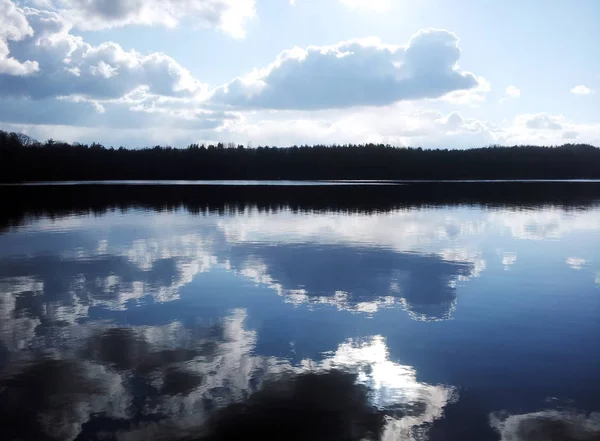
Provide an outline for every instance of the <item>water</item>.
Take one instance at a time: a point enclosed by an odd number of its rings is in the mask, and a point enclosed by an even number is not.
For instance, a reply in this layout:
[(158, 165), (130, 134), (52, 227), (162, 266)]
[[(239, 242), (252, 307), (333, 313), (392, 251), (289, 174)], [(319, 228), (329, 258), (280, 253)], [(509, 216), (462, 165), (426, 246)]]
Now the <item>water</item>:
[(0, 416), (4, 439), (45, 440), (311, 439), (461, 440), (598, 440), (600, 427), (600, 189), (580, 182), (576, 187), (495, 187), (459, 189), (420, 187), (386, 190), (378, 187), (286, 190), (208, 189), (202, 191), (129, 186), (129, 191), (118, 187), (5, 190), (4, 199), (14, 198), (0, 219)]
[(14, 183), (0, 183), (0, 186), (68, 186), (97, 185), (110, 186), (120, 185), (137, 186), (146, 185), (155, 186), (160, 185), (175, 186), (289, 186), (318, 186), (381, 185), (423, 183), (521, 183), (600, 183), (600, 179), (579, 179), (547, 180), (539, 179), (519, 180), (511, 179), (505, 180), (501, 179), (483, 180), (477, 180), (301, 180), (187, 180), (118, 180), (88, 181), (65, 181)]

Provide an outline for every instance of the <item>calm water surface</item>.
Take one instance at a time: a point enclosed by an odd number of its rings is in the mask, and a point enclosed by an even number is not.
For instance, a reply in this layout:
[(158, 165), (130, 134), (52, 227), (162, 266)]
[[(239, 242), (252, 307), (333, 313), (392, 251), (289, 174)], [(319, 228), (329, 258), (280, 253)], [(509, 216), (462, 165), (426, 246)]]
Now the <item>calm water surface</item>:
[(595, 202), (572, 208), (559, 205), (418, 204), (384, 210), (314, 210), (284, 205), (264, 210), (249, 202), (230, 209), (150, 208), (128, 203), (96, 210), (26, 212), (0, 232), (0, 419), (4, 439), (35, 440), (98, 440), (261, 439), (352, 440), (357, 439), (475, 441), (498, 440), (598, 440), (600, 429), (600, 209)]

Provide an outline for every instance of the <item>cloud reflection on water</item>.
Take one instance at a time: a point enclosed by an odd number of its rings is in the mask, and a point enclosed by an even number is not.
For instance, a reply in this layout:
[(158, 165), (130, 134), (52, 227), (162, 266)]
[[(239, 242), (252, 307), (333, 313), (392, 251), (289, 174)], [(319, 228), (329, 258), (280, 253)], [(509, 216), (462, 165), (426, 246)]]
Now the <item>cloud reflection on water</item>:
[[(245, 241), (231, 231), (239, 231), (241, 218), (205, 218), (199, 225), (179, 224), (170, 235), (167, 222), (164, 229), (151, 226), (132, 229), (129, 225), (120, 223), (111, 228), (110, 233), (100, 231), (96, 240), (73, 249), (69, 244), (77, 241), (69, 238), (81, 227), (71, 219), (67, 221), (73, 232), (54, 220), (52, 230), (45, 236), (60, 235), (64, 240), (60, 242), (46, 239), (44, 254), (39, 254), (35, 249), (28, 251), (36, 257), (22, 258), (10, 257), (3, 276), (33, 277), (35, 281), (43, 284), (46, 297), (78, 304), (84, 307), (103, 306), (112, 310), (126, 310), (129, 302), (138, 302), (149, 295), (156, 303), (179, 299), (179, 289), (191, 282), (197, 274), (222, 268), (274, 289), (291, 303), (332, 304), (341, 309), (371, 313), (382, 307), (400, 305), (414, 318), (420, 320), (448, 319), (456, 306), (456, 285), (479, 275), (485, 268), (486, 262), (477, 251), (455, 246), (444, 232), (442, 248), (420, 249), (415, 244), (421, 242), (426, 244), (448, 229), (433, 223), (427, 240), (425, 224), (404, 215), (381, 223), (388, 236), (370, 237), (366, 234), (373, 226), (371, 217), (332, 219), (337, 228), (330, 227), (327, 233), (314, 235), (310, 226), (312, 219), (306, 221), (311, 232), (305, 236), (297, 219), (283, 212), (276, 223), (286, 224), (291, 237), (284, 238), (269, 220), (272, 216), (257, 216), (265, 222), (264, 229), (256, 233), (256, 219), (252, 215), (246, 219), (253, 233), (243, 233), (261, 239)], [(473, 233), (472, 229), (460, 227), (451, 231)], [(348, 222), (352, 222), (356, 235), (351, 239)], [(413, 237), (414, 225), (419, 225), (418, 237)], [(402, 236), (394, 235), (395, 231), (403, 231)], [(401, 246), (405, 238), (412, 241)], [(19, 249), (18, 244), (12, 244), (13, 249)], [(387, 237), (388, 243), (381, 242)]]
[(548, 410), (538, 412), (516, 415), (511, 415), (504, 412), (495, 412), (490, 415), (490, 425), (501, 435), (501, 441), (592, 441), (600, 439), (600, 412), (586, 414), (570, 410)]
[[(162, 327), (118, 328), (94, 329), (94, 325), (74, 324), (70, 326), (86, 328), (72, 333), (88, 337), (71, 341), (66, 349), (55, 348), (43, 355), (13, 354), (10, 369), (3, 372), (0, 399), (3, 426), (8, 433), (23, 439), (35, 439), (40, 436), (71, 441), (81, 434), (95, 438), (98, 434), (83, 425), (99, 417), (108, 418), (118, 434), (117, 439), (179, 439), (190, 433), (204, 434), (206, 423), (239, 402), (262, 409), (260, 399), (274, 404), (286, 399), (286, 388), (307, 374), (350, 375), (353, 380), (346, 387), (366, 389), (361, 415), (350, 414), (350, 418), (364, 418), (362, 414), (387, 416), (385, 429), (410, 439), (411, 429), (441, 417), (444, 407), (455, 393), (451, 387), (428, 385), (417, 381), (415, 369), (389, 361), (385, 340), (380, 335), (357, 342), (344, 342), (332, 353), (323, 355), (323, 360), (304, 360), (298, 365), (291, 365), (287, 360), (253, 354), (257, 332), (245, 328), (246, 311), (238, 310), (215, 325), (184, 329), (177, 323)], [(328, 396), (329, 403), (321, 409), (332, 424), (347, 413), (347, 392), (338, 389), (339, 396)], [(325, 385), (335, 388), (328, 380), (306, 397), (316, 400)], [(23, 427), (13, 420), (18, 413), (30, 420), (29, 427)], [(315, 426), (312, 439), (318, 439), (325, 426)], [(270, 435), (268, 426), (254, 428)], [(308, 409), (299, 407), (308, 414), (295, 416), (300, 419), (309, 417)], [(270, 384), (267, 395), (256, 394)], [(354, 422), (343, 420), (339, 429), (346, 425)], [(226, 424), (239, 424), (233, 419)], [(305, 418), (302, 424), (311, 426)]]
[[(576, 232), (600, 230), (596, 212), (567, 212), (555, 209), (497, 212), (447, 209), (443, 210), (407, 210), (374, 215), (317, 214), (307, 218), (289, 211), (223, 216), (212, 215), (193, 217), (181, 212), (149, 214), (135, 212), (97, 217), (42, 219), (18, 231), (0, 235), (0, 365), (3, 388), (0, 397), (3, 422), (25, 439), (74, 439), (80, 434), (96, 433), (101, 417), (121, 440), (155, 440), (189, 436), (209, 438), (219, 432), (221, 419), (213, 413), (220, 409), (230, 418), (239, 418), (237, 402), (260, 413), (266, 410), (256, 393), (268, 384), (268, 390), (284, 390), (282, 401), (289, 404), (301, 392), (294, 386), (313, 375), (335, 372), (344, 374), (331, 379), (345, 387), (340, 396), (360, 397), (364, 385), (368, 401), (350, 410), (331, 399), (342, 421), (387, 421), (380, 435), (385, 439), (425, 439), (428, 428), (443, 418), (445, 410), (459, 396), (455, 387), (419, 382), (416, 369), (390, 357), (383, 330), (329, 342), (328, 352), (292, 361), (281, 355), (257, 354), (259, 330), (247, 328), (248, 310), (238, 306), (213, 322), (174, 320), (165, 314), (160, 324), (125, 326), (112, 321), (116, 316), (125, 320), (149, 304), (174, 306), (196, 293), (190, 291), (201, 274), (219, 271), (277, 293), (287, 302), (313, 309), (324, 306), (371, 316), (384, 308), (403, 307), (414, 320), (435, 321), (450, 319), (459, 305), (460, 289), (497, 265), (517, 272), (523, 259), (516, 244), (520, 240), (556, 239)], [(536, 429), (515, 432), (517, 414), (494, 423), (505, 440), (538, 441)], [(582, 248), (578, 258), (561, 257), (559, 266), (593, 271), (596, 263)], [(481, 238), (508, 233), (513, 243), (504, 250), (494, 246), (490, 261)], [(18, 415), (29, 415), (36, 423), (28, 427), (16, 425)], [(270, 406), (280, 402), (276, 395), (261, 395)], [(560, 417), (528, 415), (526, 420), (555, 420)], [(380, 426), (367, 424), (365, 436)]]

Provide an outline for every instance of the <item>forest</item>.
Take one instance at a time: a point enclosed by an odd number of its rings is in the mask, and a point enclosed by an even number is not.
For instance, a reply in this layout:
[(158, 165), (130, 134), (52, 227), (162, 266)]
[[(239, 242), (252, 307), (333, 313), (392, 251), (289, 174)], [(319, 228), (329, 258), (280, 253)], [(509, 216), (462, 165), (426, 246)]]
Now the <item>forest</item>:
[(596, 208), (600, 203), (600, 182), (572, 181), (537, 181), (533, 182), (480, 182), (476, 185), (466, 182), (414, 182), (401, 184), (365, 185), (213, 185), (169, 185), (154, 183), (141, 186), (124, 184), (50, 185), (0, 185), (0, 200), (5, 202), (0, 213), (0, 232), (14, 228), (41, 217), (55, 218), (64, 216), (93, 214), (99, 216), (109, 212), (137, 209), (160, 212), (175, 210), (183, 210), (192, 215), (202, 216), (208, 214), (235, 215), (249, 210), (264, 213), (284, 211), (309, 214), (318, 213), (341, 213), (368, 214), (425, 208), (452, 206), (473, 206), (511, 210), (533, 210), (556, 207), (566, 211), (578, 211)]
[(38, 142), (23, 134), (0, 131), (0, 182), (8, 183), (13, 182), (89, 180), (455, 180), (532, 179), (600, 179), (600, 148), (584, 144), (568, 144), (553, 147), (527, 146), (502, 147), (498, 146), (460, 150), (409, 148), (378, 144), (314, 146), (270, 147), (248, 147), (230, 144), (205, 145), (193, 144), (185, 148), (162, 147), (158, 146), (140, 149), (106, 147), (96, 143), (89, 145), (76, 143), (72, 144), (50, 140)]

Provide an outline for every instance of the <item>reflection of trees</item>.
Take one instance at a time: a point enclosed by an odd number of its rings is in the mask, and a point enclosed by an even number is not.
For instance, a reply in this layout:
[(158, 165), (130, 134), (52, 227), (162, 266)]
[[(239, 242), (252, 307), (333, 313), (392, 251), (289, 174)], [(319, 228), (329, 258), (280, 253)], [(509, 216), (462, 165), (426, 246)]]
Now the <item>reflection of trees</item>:
[(341, 371), (330, 371), (323, 373), (305, 373), (298, 375), (285, 375), (266, 383), (259, 391), (243, 402), (226, 407), (208, 422), (204, 433), (198, 440), (237, 440), (241, 438), (263, 440), (287, 440), (344, 441), (380, 439), (385, 425), (385, 412), (369, 405), (369, 388), (356, 383), (356, 375)]
[(249, 245), (237, 245), (232, 249), (231, 263), (241, 274), (254, 278), (257, 282), (269, 284), (277, 289), (292, 302), (331, 303), (343, 308), (369, 312), (380, 306), (400, 302), (416, 319), (431, 320), (449, 318), (456, 301), (455, 282), (471, 274), (474, 268), (472, 263), (446, 260), (435, 254), (402, 253), (384, 249), (373, 249), (362, 247), (312, 244), (294, 245), (281, 244), (277, 246)]
[[(264, 439), (275, 439), (290, 431), (308, 436), (300, 439), (366, 439), (391, 430), (406, 435), (415, 427), (439, 418), (452, 393), (451, 389), (417, 382), (414, 370), (388, 360), (384, 339), (379, 337), (361, 342), (344, 342), (333, 354), (318, 362), (304, 360), (300, 366), (293, 366), (283, 359), (253, 355), (257, 333), (244, 328), (245, 312), (239, 309), (217, 324), (184, 328), (178, 322), (164, 327), (112, 328), (93, 331), (93, 324), (71, 324), (71, 334), (88, 337), (70, 340), (68, 347), (42, 356), (26, 353), (12, 353), (11, 367), (2, 371), (0, 401), (1, 421), (13, 438), (28, 440), (58, 439), (72, 440), (79, 436), (85, 439), (98, 439), (98, 431), (119, 431), (118, 440), (192, 439), (188, 435), (205, 439), (228, 439), (232, 428), (237, 427), (249, 435), (262, 434)], [(393, 417), (393, 424), (386, 422), (385, 415)], [(278, 424), (265, 424), (274, 417)], [(32, 421), (28, 426), (19, 421)], [(330, 437), (334, 432), (342, 438)]]
[(36, 186), (0, 187), (0, 197), (11, 201), (0, 213), (0, 230), (28, 223), (37, 217), (46, 216), (54, 218), (71, 214), (105, 214), (113, 210), (140, 208), (151, 209), (159, 212), (184, 207), (192, 214), (213, 212), (226, 213), (242, 212), (250, 207), (264, 213), (282, 209), (304, 212), (373, 213), (388, 212), (393, 210), (468, 204), (482, 206), (539, 208), (545, 206), (556, 206), (566, 208), (592, 208), (597, 206), (600, 198), (600, 183), (487, 183), (481, 182), (474, 185), (467, 183), (417, 183), (401, 185), (339, 186), (230, 186), (204, 185), (199, 192), (198, 186), (166, 185), (146, 185), (142, 190), (135, 185)]
[(1, 383), (2, 389), (0, 396), (0, 420), (2, 427), (2, 436), (6, 439), (41, 440), (45, 439), (74, 440), (82, 430), (82, 426), (95, 414), (100, 412), (113, 418), (126, 418), (129, 398), (121, 377), (100, 365), (79, 360), (62, 359), (44, 357), (30, 361), (25, 361), (18, 367), (13, 366), (9, 372), (5, 372)]
[[(187, 329), (176, 323), (161, 328), (111, 328), (93, 332), (94, 325), (72, 324), (70, 335), (90, 335), (81, 342), (76, 338), (69, 339), (66, 349), (56, 348), (53, 354), (38, 356), (26, 353), (12, 353), (11, 367), (3, 371), (0, 386), (0, 409), (7, 410), (2, 421), (15, 433), (14, 439), (45, 439), (70, 440), (85, 432), (84, 424), (99, 416), (111, 422), (107, 427), (120, 427), (129, 431), (130, 424), (124, 419), (133, 418), (132, 423), (144, 425), (156, 421), (168, 421), (174, 418), (182, 424), (186, 417), (192, 417), (194, 426), (201, 424), (207, 411), (244, 398), (260, 385), (261, 359), (251, 356), (250, 352), (254, 346), (255, 333), (243, 328), (244, 312), (238, 311), (218, 324)], [(18, 421), (35, 422), (28, 427), (13, 423), (10, 419), (19, 413), (25, 416)]]

